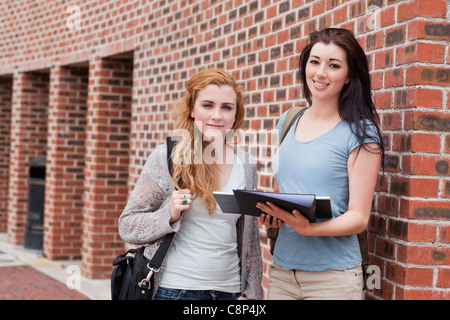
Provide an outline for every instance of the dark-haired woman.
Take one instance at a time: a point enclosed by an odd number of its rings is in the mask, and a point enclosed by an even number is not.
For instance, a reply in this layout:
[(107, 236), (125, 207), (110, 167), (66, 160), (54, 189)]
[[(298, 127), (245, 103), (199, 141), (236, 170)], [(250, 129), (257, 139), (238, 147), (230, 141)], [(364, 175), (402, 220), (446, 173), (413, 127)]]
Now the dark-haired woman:
[[(329, 28), (311, 34), (308, 44), (300, 55), (300, 74), (303, 84), (303, 92), (310, 106), (291, 127), (273, 160), (273, 168), (280, 192), (314, 194), (318, 196), (331, 196), (333, 219), (311, 223), (297, 211), (288, 212), (270, 203), (259, 203), (258, 207), (265, 213), (259, 219), (267, 227), (281, 227), (274, 251), (268, 294), (268, 299), (363, 299), (363, 281), (360, 250), (356, 234), (365, 230), (369, 220), (373, 196), (380, 166), (380, 161), (384, 153), (376, 110), (372, 100), (367, 57), (351, 32), (344, 29)], [(277, 129), (281, 130), (286, 114), (281, 117)]]

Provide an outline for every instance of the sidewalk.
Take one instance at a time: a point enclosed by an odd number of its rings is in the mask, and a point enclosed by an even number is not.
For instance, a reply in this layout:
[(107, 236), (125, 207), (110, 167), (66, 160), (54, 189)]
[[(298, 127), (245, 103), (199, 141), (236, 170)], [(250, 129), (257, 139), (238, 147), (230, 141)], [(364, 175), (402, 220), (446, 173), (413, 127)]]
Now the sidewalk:
[(14, 246), (6, 242), (6, 233), (0, 233), (0, 300), (110, 300), (110, 280), (92, 280), (80, 275), (81, 265), (81, 261), (50, 261), (43, 256), (41, 251), (26, 249), (20, 246)]

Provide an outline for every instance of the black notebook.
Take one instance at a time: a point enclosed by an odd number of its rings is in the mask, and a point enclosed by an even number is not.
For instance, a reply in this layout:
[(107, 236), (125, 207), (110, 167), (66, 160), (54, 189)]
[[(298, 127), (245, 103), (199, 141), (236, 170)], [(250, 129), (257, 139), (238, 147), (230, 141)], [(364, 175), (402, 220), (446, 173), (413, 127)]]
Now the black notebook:
[(317, 218), (322, 219), (331, 219), (332, 215), (331, 210), (331, 203), (329, 197), (317, 197), (311, 194), (299, 194), (277, 193), (243, 190), (233, 190), (234, 194), (228, 193), (214, 192), (214, 196), (217, 201), (219, 206), (224, 213), (246, 214), (256, 216), (260, 216), (263, 212), (256, 207), (257, 202), (270, 202), (290, 212), (297, 208), (310, 222), (314, 222)]

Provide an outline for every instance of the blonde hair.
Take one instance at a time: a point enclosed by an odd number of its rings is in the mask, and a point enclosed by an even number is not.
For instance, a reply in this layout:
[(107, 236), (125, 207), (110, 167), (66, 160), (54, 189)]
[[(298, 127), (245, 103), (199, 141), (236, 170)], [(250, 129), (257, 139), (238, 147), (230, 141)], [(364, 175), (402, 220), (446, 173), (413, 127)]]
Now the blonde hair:
[[(194, 198), (198, 197), (205, 204), (211, 215), (216, 211), (216, 202), (213, 196), (213, 192), (219, 188), (216, 164), (206, 164), (202, 156), (200, 162), (194, 157), (199, 154), (198, 146), (194, 141), (196, 126), (195, 128), (194, 120), (190, 115), (200, 91), (204, 89), (209, 85), (225, 86), (230, 86), (236, 92), (236, 112), (235, 121), (232, 128), (235, 130), (243, 127), (245, 113), (243, 92), (241, 88), (230, 74), (222, 69), (205, 69), (194, 75), (189, 81), (187, 86), (185, 95), (179, 100), (175, 107), (176, 124), (179, 134), (179, 139), (172, 153), (173, 167), (173, 183), (179, 189), (184, 188), (190, 189), (194, 196)], [(203, 152), (208, 143), (202, 141), (201, 146)]]

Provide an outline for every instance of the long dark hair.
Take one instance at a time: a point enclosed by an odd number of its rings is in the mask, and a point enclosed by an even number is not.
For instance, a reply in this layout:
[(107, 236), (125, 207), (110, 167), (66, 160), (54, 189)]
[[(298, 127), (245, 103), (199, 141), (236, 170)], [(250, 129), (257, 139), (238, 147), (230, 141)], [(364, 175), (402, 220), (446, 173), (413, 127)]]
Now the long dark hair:
[(381, 151), (383, 169), (384, 167), (384, 149), (383, 142), (379, 125), (379, 118), (372, 98), (370, 77), (367, 57), (351, 31), (339, 28), (327, 28), (320, 31), (315, 31), (309, 35), (309, 42), (301, 52), (299, 64), (299, 72), (303, 87), (304, 96), (311, 106), (312, 100), (311, 93), (307, 85), (305, 71), (312, 47), (317, 43), (332, 44), (337, 45), (345, 51), (348, 68), (348, 77), (350, 80), (343, 88), (340, 95), (338, 112), (341, 118), (345, 120), (351, 124), (351, 129), (357, 138), (361, 146), (367, 149), (363, 144), (363, 141), (368, 138), (375, 138), (368, 135), (367, 128), (372, 125), (376, 128), (380, 143), (377, 152)]

